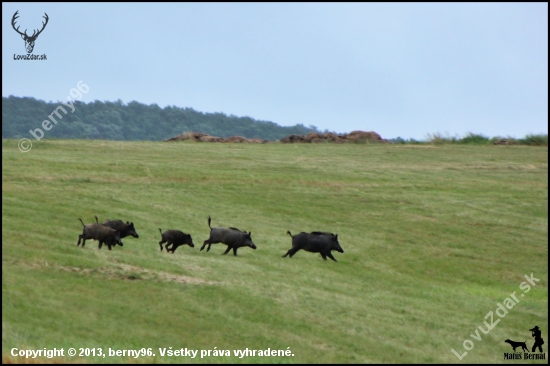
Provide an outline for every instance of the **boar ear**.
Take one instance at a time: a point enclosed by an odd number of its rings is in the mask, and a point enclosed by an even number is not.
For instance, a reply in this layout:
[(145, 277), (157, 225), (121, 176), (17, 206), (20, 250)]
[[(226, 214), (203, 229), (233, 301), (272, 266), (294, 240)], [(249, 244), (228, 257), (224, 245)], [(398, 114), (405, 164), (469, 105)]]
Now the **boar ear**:
[(127, 220), (126, 224), (130, 224)]
[(248, 235), (251, 236), (251, 232), (249, 230)]

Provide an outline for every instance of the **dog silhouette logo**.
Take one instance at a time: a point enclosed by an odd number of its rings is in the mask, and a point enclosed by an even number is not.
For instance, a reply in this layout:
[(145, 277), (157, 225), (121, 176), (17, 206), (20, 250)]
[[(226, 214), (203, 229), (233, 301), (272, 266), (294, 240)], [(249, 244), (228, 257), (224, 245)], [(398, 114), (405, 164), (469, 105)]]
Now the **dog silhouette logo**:
[(509, 343), (512, 347), (514, 352), (516, 351), (516, 348), (521, 347), (522, 350), (527, 351), (528, 351), (528, 349), (526, 345), (526, 341), (524, 342), (520, 342), (512, 341), (509, 339), (508, 339), (503, 342)]
[(38, 30), (36, 29), (31, 36), (28, 35), (26, 30), (23, 32), (19, 31), (19, 25), (16, 29), (16, 20), (19, 16), (17, 10), (12, 17), (12, 26), (15, 31), (20, 34), (25, 43), (25, 47), (28, 54), (31, 54), (34, 48), (36, 39), (44, 29), (48, 23), (49, 17), (45, 12), (45, 22), (41, 22), (43, 23), (42, 29)]

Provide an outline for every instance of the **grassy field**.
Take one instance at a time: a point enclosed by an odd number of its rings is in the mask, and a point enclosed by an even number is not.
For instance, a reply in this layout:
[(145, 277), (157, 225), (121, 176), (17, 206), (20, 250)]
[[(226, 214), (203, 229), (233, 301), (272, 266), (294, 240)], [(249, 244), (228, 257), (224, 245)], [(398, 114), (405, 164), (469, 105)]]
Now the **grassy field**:
[[(4, 362), (25, 362), (23, 358), (11, 356), (11, 349), (95, 348), (123, 350), (151, 348), (155, 357), (59, 357), (54, 362), (266, 363), (459, 363), (451, 348), (463, 355), (465, 339), (474, 345), (460, 363), (504, 363), (503, 354), (512, 350), (504, 339), (533, 343), (529, 329), (538, 324), (548, 348), (548, 147), (513, 146), (330, 144), (236, 144), (90, 141), (36, 141), (30, 153), (19, 152), (16, 140), (2, 140), (2, 350)], [(78, 217), (91, 224), (93, 217), (133, 221), (140, 238), (124, 238), (124, 247), (97, 250), (97, 242), (89, 241), (83, 249), (75, 245), (82, 230)], [(337, 232), (344, 254), (332, 252), (339, 262), (323, 261), (319, 254), (300, 251), (292, 258), (280, 258), (292, 245), (286, 232), (319, 231)], [(251, 232), (258, 249), (240, 248), (237, 256), (221, 254), (227, 246), (218, 243), (208, 252), (198, 250), (209, 235), (207, 216), (212, 215), (212, 226), (234, 226)], [(181, 246), (173, 255), (159, 250), (159, 229), (178, 229), (191, 234), (197, 247)], [(487, 335), (478, 331), (481, 341), (470, 336), (514, 291), (519, 301)], [(234, 356), (233, 350), (291, 350), (293, 356)], [(159, 348), (200, 350), (196, 358), (160, 355)], [(540, 281), (525, 294), (519, 287), (531, 273)], [(201, 357), (201, 350), (223, 350), (222, 355)]]

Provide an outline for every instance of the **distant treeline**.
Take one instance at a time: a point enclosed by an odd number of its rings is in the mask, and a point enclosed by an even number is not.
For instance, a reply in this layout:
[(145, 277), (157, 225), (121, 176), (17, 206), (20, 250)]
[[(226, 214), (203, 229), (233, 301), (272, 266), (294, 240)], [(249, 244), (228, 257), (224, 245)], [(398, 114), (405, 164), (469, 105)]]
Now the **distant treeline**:
[[(138, 140), (162, 140), (191, 131), (222, 137), (239, 136), (269, 140), (277, 140), (292, 134), (306, 134), (310, 132), (321, 132), (314, 126), (305, 127), (302, 123), (291, 127), (284, 127), (269, 121), (259, 121), (249, 117), (239, 117), (222, 113), (203, 113), (190, 108), (171, 106), (160, 108), (157, 104), (147, 105), (135, 101), (125, 104), (121, 101), (111, 102), (96, 101), (88, 103), (75, 101), (72, 107), (61, 104), (66, 102), (51, 103), (28, 97), (2, 97), (2, 138), (14, 138), (29, 137), (29, 131), (39, 128), (43, 130), (42, 123), (46, 120), (50, 121), (49, 130), (43, 131), (48, 138), (73, 139)], [(56, 120), (56, 124), (52, 123), (51, 118)]]

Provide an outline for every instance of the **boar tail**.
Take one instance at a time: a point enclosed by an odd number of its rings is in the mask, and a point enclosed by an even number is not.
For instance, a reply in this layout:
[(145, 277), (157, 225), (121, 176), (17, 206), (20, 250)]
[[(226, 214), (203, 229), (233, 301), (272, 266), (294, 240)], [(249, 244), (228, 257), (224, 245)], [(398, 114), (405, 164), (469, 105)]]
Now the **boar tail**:
[(162, 231), (160, 227), (159, 230), (159, 231), (161, 234), (162, 236)]
[(287, 231), (287, 235), (288, 234), (292, 237), (293, 237), (290, 231)]
[(208, 225), (211, 230), (211, 218), (209, 214), (208, 221)]
[(82, 219), (79, 218), (78, 221), (79, 219), (82, 224), (84, 228), (85, 225), (82, 220)]
[(98, 223), (98, 218), (95, 214), (94, 216), (96, 220), (97, 225), (99, 222)]

